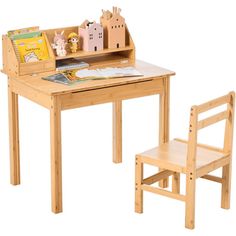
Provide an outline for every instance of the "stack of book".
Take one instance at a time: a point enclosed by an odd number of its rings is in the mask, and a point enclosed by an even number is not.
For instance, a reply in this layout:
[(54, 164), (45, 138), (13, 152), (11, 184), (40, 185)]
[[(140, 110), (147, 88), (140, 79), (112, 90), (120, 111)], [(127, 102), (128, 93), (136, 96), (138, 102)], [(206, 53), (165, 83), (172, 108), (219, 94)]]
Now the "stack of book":
[(47, 46), (45, 38), (39, 30), (39, 27), (31, 27), (29, 28), (20, 29), (16, 30), (8, 31), (8, 35), (11, 39), (13, 42), (16, 52), (17, 55), (21, 63), (35, 62), (49, 59), (49, 55)]

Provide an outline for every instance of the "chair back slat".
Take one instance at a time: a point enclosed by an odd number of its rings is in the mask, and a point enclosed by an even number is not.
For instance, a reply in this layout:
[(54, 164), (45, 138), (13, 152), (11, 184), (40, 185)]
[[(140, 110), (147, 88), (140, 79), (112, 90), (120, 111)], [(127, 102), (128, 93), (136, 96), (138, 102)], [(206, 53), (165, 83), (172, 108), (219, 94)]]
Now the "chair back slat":
[(202, 120), (198, 121), (198, 130), (201, 129), (202, 129), (209, 126), (213, 124), (229, 118), (230, 111), (229, 113), (228, 109), (227, 111), (224, 111), (209, 117)]
[(197, 106), (198, 108), (197, 107), (198, 111), (198, 114), (205, 112), (209, 110), (228, 103), (230, 102), (230, 96), (229, 94), (224, 96), (223, 96), (210, 101)]
[[(224, 143), (223, 152), (231, 155), (232, 151), (233, 137), (234, 115), (235, 101), (235, 92), (231, 92), (226, 95), (210, 101), (197, 106), (192, 106), (190, 115), (189, 136), (188, 141), (187, 164), (187, 169), (192, 172), (195, 170), (196, 162), (197, 138), (198, 134), (198, 130), (202, 129), (223, 120), (226, 120), (225, 125)], [(227, 110), (216, 114), (201, 120), (199, 120), (199, 114), (220, 106), (225, 105), (223, 104), (227, 104)]]

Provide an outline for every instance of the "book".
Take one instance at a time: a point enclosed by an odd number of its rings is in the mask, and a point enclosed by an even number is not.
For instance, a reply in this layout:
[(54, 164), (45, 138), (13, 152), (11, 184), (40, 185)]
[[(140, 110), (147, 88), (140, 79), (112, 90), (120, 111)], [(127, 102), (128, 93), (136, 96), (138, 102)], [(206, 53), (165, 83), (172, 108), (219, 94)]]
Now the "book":
[(19, 55), (21, 63), (22, 62), (34, 62), (48, 59), (49, 57), (47, 46), (45, 39), (43, 36), (39, 36), (41, 37), (29, 38), (27, 38), (14, 40), (14, 44), (18, 55)]
[(53, 82), (64, 84), (68, 85), (69, 84), (71, 83), (66, 76), (62, 73), (58, 73), (56, 74), (45, 77), (44, 77), (41, 79), (47, 80)]
[(89, 80), (110, 79), (114, 78), (129, 77), (143, 76), (143, 74), (142, 74), (133, 67), (126, 67), (116, 68), (108, 67), (106, 68), (90, 70), (89, 69), (73, 70), (67, 70), (57, 74), (50, 76), (41, 78), (47, 80), (54, 82), (70, 85), (71, 84), (89, 81)]
[(92, 70), (87, 69), (79, 70), (75, 73), (75, 79), (83, 80), (94, 79), (99, 79), (114, 78), (127, 77), (142, 76), (142, 74), (133, 67), (118, 67), (114, 68), (112, 67), (109, 67), (105, 68), (100, 68)]
[(37, 32), (21, 33), (23, 34), (12, 35), (10, 38), (13, 40), (22, 39), (29, 38), (38, 37), (42, 35), (43, 34), (39, 31), (35, 31)]
[(56, 70), (59, 71), (69, 70), (76, 69), (80, 69), (89, 67), (89, 64), (78, 59), (74, 58), (68, 58), (70, 59), (65, 59), (57, 61), (56, 64)]
[(13, 30), (8, 31), (7, 35), (9, 36), (7, 37), (11, 37), (10, 38), (15, 35), (24, 34), (32, 32), (39, 31), (39, 27), (37, 26), (32, 27), (25, 28)]

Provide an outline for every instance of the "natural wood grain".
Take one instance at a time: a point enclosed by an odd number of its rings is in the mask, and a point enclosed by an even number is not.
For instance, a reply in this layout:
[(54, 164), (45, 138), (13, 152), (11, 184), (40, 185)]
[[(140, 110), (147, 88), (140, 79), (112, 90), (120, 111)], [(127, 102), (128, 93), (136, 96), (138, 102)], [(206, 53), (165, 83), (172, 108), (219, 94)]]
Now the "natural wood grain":
[[(29, 87), (39, 91), (40, 92), (45, 93), (51, 96), (52, 95), (64, 94), (73, 92), (84, 91), (101, 88), (113, 86), (140, 82), (152, 79), (159, 79), (168, 75), (174, 75), (174, 72), (158, 67), (148, 63), (136, 60), (134, 66), (139, 72), (143, 74), (143, 76), (135, 77), (118, 78), (110, 79), (98, 80), (88, 81), (85, 83), (78, 83), (71, 86), (50, 82), (42, 79), (42, 77), (57, 73), (56, 72), (40, 73), (36, 75), (20, 76), (15, 79)], [(100, 62), (90, 63), (92, 68), (100, 67), (103, 65), (104, 68), (102, 57)], [(120, 62), (115, 62), (112, 66), (116, 67), (128, 66), (120, 60)]]
[(221, 112), (205, 119), (198, 121), (198, 126), (197, 124), (198, 129), (202, 129), (211, 125), (215, 123), (219, 122), (223, 120), (228, 119), (229, 113), (228, 111), (223, 111), (225, 112)]
[(15, 77), (19, 76), (19, 72), (18, 59), (17, 59), (13, 45), (10, 39), (5, 35), (3, 35), (3, 46), (2, 44), (3, 50), (3, 64), (4, 64), (3, 68), (3, 72), (7, 74), (9, 78), (10, 77)]
[(161, 195), (171, 198), (182, 201), (185, 201), (186, 197), (185, 196), (180, 194), (176, 194), (172, 192), (158, 188), (152, 186), (146, 185), (141, 185), (141, 189), (147, 191)]
[(215, 160), (210, 163), (207, 164), (197, 169), (196, 174), (197, 177), (200, 177), (209, 173), (215, 170), (216, 169), (217, 169), (226, 165), (230, 162), (230, 156), (226, 156), (228, 155), (224, 156), (225, 157), (218, 159), (220, 160)]
[(11, 84), (11, 88), (13, 92), (30, 100), (46, 108), (50, 109), (51, 105), (51, 96), (48, 95), (40, 92), (38, 90), (32, 89), (16, 80), (13, 80), (13, 79), (8, 82)]
[(136, 156), (135, 163), (135, 212), (138, 213), (142, 213), (143, 211), (143, 191), (141, 187), (143, 179), (143, 164), (138, 156)]
[(235, 102), (235, 94), (236, 93), (233, 92), (229, 93), (229, 102), (227, 106), (227, 110), (228, 110), (230, 115), (226, 122), (225, 128), (224, 143), (224, 151), (230, 153), (229, 159), (229, 164), (224, 166), (222, 170), (222, 178), (223, 178), (221, 194), (221, 207), (225, 209), (229, 209), (230, 207), (231, 184), (232, 158), (233, 137), (234, 122)]
[[(160, 145), (169, 141), (169, 96), (170, 84), (169, 77), (166, 77), (163, 81), (164, 90), (162, 94), (160, 95), (159, 104), (160, 109), (159, 118), (159, 145)], [(159, 186), (163, 188), (167, 188), (169, 184), (169, 179), (167, 178), (159, 182)], [(163, 170), (160, 167), (159, 171)]]
[(121, 163), (122, 161), (122, 101), (120, 100), (113, 102), (113, 108), (112, 106), (113, 112), (112, 110), (113, 122), (113, 162), (116, 163)]
[(7, 50), (8, 50), (7, 45), (7, 39), (6, 35), (2, 35), (2, 59), (3, 67), (2, 72), (6, 74), (8, 70), (8, 66), (7, 55), (8, 55)]
[(108, 48), (101, 50), (103, 51), (84, 51), (80, 50), (75, 53), (70, 53), (65, 56), (61, 57), (56, 56), (56, 60), (60, 60), (73, 57), (77, 58), (79, 57), (85, 59), (83, 58), (92, 56), (105, 54), (110, 53), (118, 52), (129, 51), (133, 50), (133, 47), (131, 46), (127, 46), (122, 48), (106, 49)]
[[(117, 163), (122, 162), (122, 100), (127, 99), (156, 94), (161, 94), (161, 125), (160, 132), (161, 142), (168, 142), (169, 124), (169, 78), (176, 73), (145, 62), (136, 60), (135, 55), (135, 46), (127, 27), (125, 27), (126, 36), (125, 39), (125, 47), (114, 49), (105, 49), (100, 51), (92, 52), (79, 51), (75, 53), (69, 53), (64, 57), (59, 57), (55, 55), (55, 51), (51, 46), (56, 31), (59, 32), (64, 31), (65, 38), (72, 32), (78, 33), (78, 26), (69, 27), (56, 29), (42, 30), (42, 33), (45, 38), (49, 54), (49, 59), (41, 61), (29, 63), (21, 63), (19, 59), (19, 55), (15, 49), (11, 40), (7, 35), (3, 36), (3, 62), (4, 64), (2, 72), (8, 74), (11, 87), (9, 94), (9, 109), (10, 131), (11, 157), (11, 169), (12, 183), (16, 184), (20, 182), (19, 165), (19, 145), (18, 122), (18, 109), (17, 98), (18, 94), (49, 109), (50, 113), (51, 145), (51, 171), (52, 211), (57, 213), (62, 211), (62, 189), (61, 136), (61, 111), (63, 110), (109, 102), (113, 102), (113, 161)], [(89, 69), (103, 68), (108, 67), (122, 67), (133, 66), (144, 75), (142, 76), (87, 81), (83, 83), (79, 83), (69, 86), (50, 82), (42, 79), (42, 78), (59, 72), (55, 71), (55, 63), (59, 60), (74, 57), (78, 57), (89, 64)], [(140, 186), (142, 182), (138, 182), (139, 186), (136, 197), (138, 203), (136, 210), (142, 212), (142, 195), (143, 191)], [(137, 174), (138, 178), (143, 178), (142, 164), (140, 160), (140, 170)]]
[(38, 62), (22, 63), (21, 62), (19, 66), (20, 68), (19, 73), (21, 76), (28, 75), (34, 75), (41, 72), (45, 72), (50, 71), (48, 72), (55, 71), (55, 61), (51, 59), (47, 59), (49, 60), (45, 60)]
[(231, 186), (231, 161), (230, 163), (224, 166), (223, 165), (222, 172), (222, 177), (223, 181), (222, 182), (221, 199), (221, 208), (225, 209), (229, 209), (230, 208), (230, 204)]
[[(202, 148), (217, 152), (224, 153), (224, 152), (223, 148), (221, 148), (217, 147), (204, 144), (198, 143), (197, 142), (197, 147), (202, 147)], [(173, 139), (179, 142), (182, 142), (187, 144), (188, 142), (188, 141), (178, 138)]]
[(197, 106), (198, 108), (197, 107), (198, 111), (198, 114), (205, 112), (216, 107), (220, 106), (229, 102), (230, 101), (230, 97), (227, 95), (220, 97), (212, 100), (210, 101)]
[[(63, 211), (62, 210), (61, 155), (61, 140), (60, 113), (62, 109), (68, 109), (102, 103), (109, 102), (120, 102), (124, 99), (126, 99), (155, 94), (162, 94), (164, 89), (163, 84), (166, 77), (175, 74), (172, 72), (141, 61), (136, 61), (134, 66), (145, 75), (141, 77), (120, 78), (108, 80), (90, 81), (82, 84), (78, 84), (71, 86), (66, 86), (42, 80), (41, 77), (52, 73), (40, 73), (39, 75), (29, 76), (10, 77), (10, 81), (13, 91), (49, 109), (50, 110), (51, 124), (51, 152), (52, 204), (52, 211), (56, 213)], [(91, 63), (91, 68), (101, 67), (103, 65), (109, 65), (105, 63), (113, 63), (109, 60), (105, 61), (97, 61), (97, 59)], [(121, 148), (117, 148), (122, 143), (121, 135), (117, 135), (117, 144), (114, 150), (117, 153), (121, 153)], [(127, 66), (127, 64), (119, 61), (118, 63), (114, 59), (114, 66)], [(116, 161), (121, 161), (121, 154), (116, 154)], [(117, 117), (121, 128), (121, 112)], [(142, 189), (140, 193), (142, 198)]]
[(211, 175), (207, 175), (209, 174), (202, 176), (201, 177), (201, 178), (209, 180), (215, 182), (222, 183), (223, 181), (223, 179), (219, 177)]
[[(81, 50), (79, 50), (75, 53), (69, 53), (65, 56), (63, 57), (59, 57), (55, 55), (55, 59), (58, 60), (75, 57), (79, 58), (90, 57), (96, 55), (98, 55), (110, 53), (123, 52), (127, 51), (132, 52), (132, 55), (128, 56), (128, 59), (130, 56), (131, 60), (132, 60), (134, 56), (134, 50), (135, 52), (134, 43), (127, 27), (126, 25), (126, 46), (121, 48), (119, 48), (109, 49), (105, 47), (104, 50), (89, 52)], [(70, 26), (72, 27), (68, 27), (52, 29), (44, 30), (44, 31), (46, 34), (49, 42), (52, 44), (55, 33), (55, 31), (58, 32), (64, 31), (64, 34), (66, 38), (68, 37), (70, 33), (74, 32), (78, 34), (79, 33), (78, 28), (78, 26)]]
[(169, 176), (174, 174), (174, 172), (172, 171), (166, 170), (164, 170), (160, 172), (144, 179), (143, 179), (142, 183), (148, 185), (150, 185), (163, 179), (169, 177)]
[(174, 172), (174, 174), (172, 176), (172, 192), (178, 194), (180, 193), (180, 173)]
[(43, 31), (47, 36), (48, 40), (50, 44), (53, 43), (53, 40), (55, 36), (55, 32), (59, 33), (63, 31), (64, 31), (64, 36), (67, 38), (68, 37), (70, 33), (74, 32), (78, 34), (78, 26), (68, 26), (70, 27), (56, 28), (43, 30)]
[[(167, 143), (163, 144), (158, 147), (151, 149), (139, 154), (144, 162), (151, 160), (153, 164), (158, 166), (162, 164), (165, 165), (166, 168), (170, 170), (179, 172), (186, 173), (186, 169), (187, 163), (186, 159), (187, 155), (187, 144), (173, 140)], [(204, 167), (209, 164), (219, 160), (225, 157), (225, 154), (203, 148), (204, 147), (197, 147), (196, 152), (196, 169), (201, 169), (199, 168)], [(173, 170), (174, 165), (175, 166), (179, 167), (178, 170)]]
[[(196, 171), (197, 163), (196, 163), (199, 159), (198, 155), (197, 138), (197, 121), (198, 115), (196, 105), (191, 108), (190, 116), (189, 133), (188, 138), (187, 157), (187, 161), (186, 182), (186, 193), (185, 214), (185, 227), (191, 229), (195, 228), (195, 195), (196, 175)], [(204, 160), (210, 155), (203, 156)]]
[[(199, 106), (193, 106), (190, 112), (189, 133), (188, 140), (176, 139), (172, 141), (163, 142), (157, 147), (146, 151), (137, 155), (142, 164), (149, 164), (165, 170), (160, 173), (172, 172), (172, 192), (167, 191), (150, 186), (150, 185), (160, 179), (158, 174), (150, 176), (144, 179), (141, 185), (141, 189), (147, 191), (173, 198), (185, 201), (185, 227), (192, 230), (195, 226), (195, 202), (196, 180), (199, 177), (222, 184), (221, 199), (221, 207), (227, 209), (230, 207), (231, 166), (232, 155), (233, 133), (234, 116), (235, 92), (230, 92), (229, 94)], [(226, 119), (224, 143), (224, 148), (213, 147), (205, 144), (198, 144), (197, 139), (198, 129), (212, 125), (223, 119)], [(213, 108), (220, 106), (227, 103), (227, 111), (225, 111), (199, 121), (199, 112), (204, 112)], [(186, 195), (184, 196), (180, 194), (180, 173), (186, 174)], [(207, 174), (221, 167), (222, 167), (222, 178)], [(141, 180), (136, 180), (136, 182)]]
[[(73, 27), (68, 27), (57, 29), (41, 30), (42, 34), (44, 38), (48, 49), (49, 57), (47, 60), (44, 60), (35, 62), (23, 63), (20, 61), (19, 54), (14, 48), (12, 40), (6, 35), (3, 36), (3, 57), (4, 67), (3, 71), (9, 76), (29, 75), (37, 73), (45, 72), (49, 71), (55, 73), (55, 67), (56, 61), (71, 58), (78, 58), (82, 59), (94, 57), (99, 57), (102, 55), (111, 55), (115, 56), (122, 55), (123, 59), (131, 61), (135, 61), (135, 50), (134, 43), (126, 26), (126, 44), (119, 48), (111, 49), (105, 48), (102, 50), (91, 52), (80, 50), (74, 53), (67, 53), (67, 55), (62, 57), (56, 56), (55, 50), (52, 49), (52, 45), (56, 31), (59, 32), (64, 32), (65, 38), (68, 38), (69, 34), (73, 32), (78, 33), (78, 27), (71, 26)], [(69, 51), (69, 45), (67, 45), (67, 51)]]
[(62, 173), (61, 152), (61, 120), (60, 99), (56, 96), (52, 98), (50, 112), (50, 118), (51, 140), (51, 186), (52, 206), (52, 210), (55, 214), (56, 213), (62, 212)]
[(12, 91), (10, 84), (8, 84), (8, 89), (9, 117), (9, 134), (10, 154), (10, 177), (11, 184), (16, 185), (20, 184), (20, 159), (19, 140), (19, 123), (18, 116), (19, 118), (18, 111), (18, 95)]
[(123, 100), (133, 98), (161, 93), (163, 88), (162, 85), (162, 79), (155, 79), (137, 83), (128, 84), (113, 86), (104, 88), (78, 92), (74, 92), (69, 94), (61, 95), (62, 105), (62, 110), (76, 108), (80, 107), (94, 105), (109, 102), (114, 102)]

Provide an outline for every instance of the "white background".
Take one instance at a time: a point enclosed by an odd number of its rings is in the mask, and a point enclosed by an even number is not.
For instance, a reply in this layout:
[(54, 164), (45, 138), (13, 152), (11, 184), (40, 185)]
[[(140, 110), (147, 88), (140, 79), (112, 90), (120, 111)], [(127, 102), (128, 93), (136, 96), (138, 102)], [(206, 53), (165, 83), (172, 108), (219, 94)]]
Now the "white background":
[[(63, 196), (64, 210), (62, 214), (52, 214), (50, 210), (50, 166), (49, 111), (23, 98), (19, 98), (20, 118), (21, 185), (14, 187), (9, 184), (9, 159), (7, 89), (6, 75), (0, 74), (0, 236), (17, 235), (126, 235), (234, 235), (236, 211), (235, 161), (233, 165), (232, 198), (231, 210), (220, 209), (220, 184), (202, 180), (197, 180), (196, 205), (196, 229), (191, 231), (184, 228), (184, 203), (148, 193), (144, 195), (144, 213), (141, 215), (134, 213), (134, 157), (136, 153), (143, 151), (156, 145), (158, 141), (158, 96), (153, 96), (125, 101), (123, 105), (123, 164), (112, 164), (112, 140), (111, 103), (62, 112), (63, 184)], [(204, 0), (192, 1), (187, 0), (115, 1), (102, 0), (98, 1), (91, 0), (87, 1), (74, 0), (66, 1), (17, 1), (0, 1), (0, 33), (4, 34), (11, 29), (38, 25), (43, 29), (77, 25), (87, 19), (99, 21), (102, 8), (111, 9), (113, 5), (120, 6), (136, 46), (137, 58), (176, 71), (176, 76), (171, 78), (171, 96), (170, 137), (186, 137), (188, 124), (190, 106), (223, 95), (232, 90), (236, 90), (235, 75), (236, 45), (235, 22), (236, 24), (235, 1)], [(220, 124), (216, 129), (202, 137), (204, 141), (213, 144), (222, 144), (221, 133), (215, 133), (222, 128)], [(185, 186), (183, 181), (182, 186), (183, 191)]]

